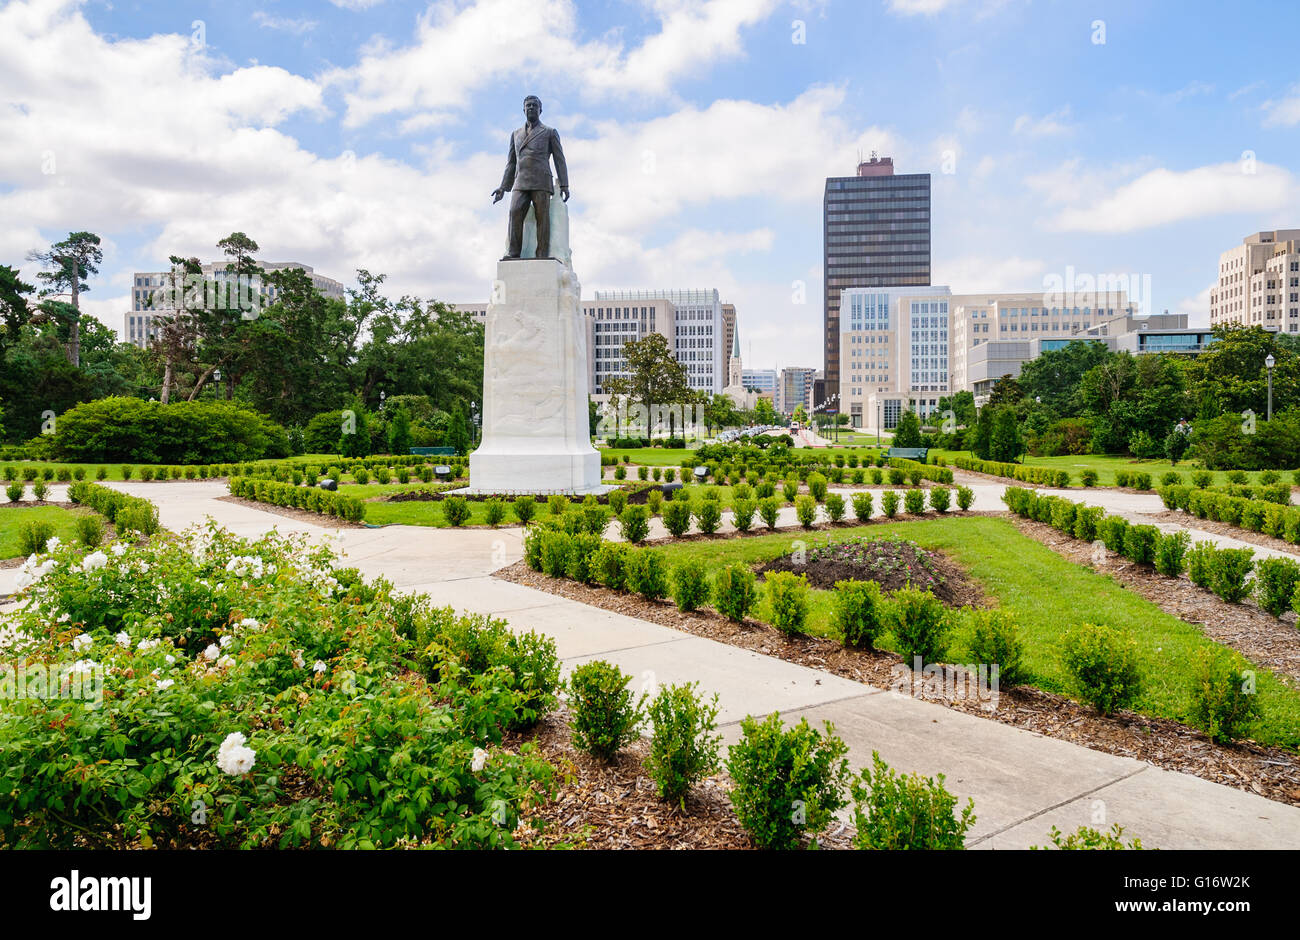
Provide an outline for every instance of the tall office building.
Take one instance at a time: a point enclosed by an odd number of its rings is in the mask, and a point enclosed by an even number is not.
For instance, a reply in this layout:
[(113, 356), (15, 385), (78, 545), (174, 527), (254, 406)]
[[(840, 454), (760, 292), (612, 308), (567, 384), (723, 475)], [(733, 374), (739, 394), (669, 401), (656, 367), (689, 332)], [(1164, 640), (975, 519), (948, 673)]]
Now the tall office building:
[[(166, 298), (168, 288), (174, 289), (171, 272), (136, 272), (133, 277), (132, 308), (124, 317), (124, 341), (146, 349), (157, 336), (158, 325), (155, 318), (170, 316), (171, 305)], [(344, 285), (336, 280), (315, 272), (312, 266), (296, 262), (256, 262), (266, 272), (295, 268), (300, 269), (309, 275), (316, 289), (328, 298), (344, 300), (346, 296)], [(220, 282), (233, 281), (233, 276), (226, 273), (227, 261), (215, 261), (201, 264), (202, 275), (207, 281)], [(262, 304), (275, 303), (277, 289), (258, 278), (255, 283)], [(183, 278), (176, 286), (184, 284)]]
[[(872, 156), (869, 160), (858, 164), (856, 176), (826, 179), (824, 201), (824, 386), (818, 391), (822, 401), (840, 393), (840, 292), (849, 287), (926, 286), (930, 285), (930, 197), (931, 183), (929, 174), (894, 174), (893, 158)], [(843, 410), (838, 404), (830, 410)]]
[(1210, 327), (1225, 325), (1260, 326), (1270, 331), (1300, 332), (1300, 229), (1259, 232), (1246, 237), (1241, 244), (1221, 254), (1217, 280), (1210, 294)]

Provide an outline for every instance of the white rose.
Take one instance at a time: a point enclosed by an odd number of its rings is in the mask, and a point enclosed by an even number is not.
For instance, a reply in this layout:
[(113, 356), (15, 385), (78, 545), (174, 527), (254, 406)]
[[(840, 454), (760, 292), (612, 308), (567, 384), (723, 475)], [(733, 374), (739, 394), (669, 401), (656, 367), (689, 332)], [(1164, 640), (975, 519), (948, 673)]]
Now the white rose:
[(202, 654), (204, 658), (209, 661), (215, 660), (219, 654), (219, 648), (214, 644), (210, 644), (205, 649)]
[(170, 679), (166, 679), (164, 680), (160, 680), (156, 682), (156, 690), (161, 691), (166, 690), (174, 685), (174, 680)]
[(473, 752), (471, 766), (472, 771), (476, 773), (482, 771), (488, 760), (488, 752), (481, 748), (476, 747)]
[(83, 633), (72, 640), (72, 646), (75, 651), (80, 651), (92, 647), (94, 642), (90, 635)]
[(103, 567), (107, 564), (108, 559), (106, 554), (101, 551), (95, 551), (83, 559), (82, 570), (88, 573)]

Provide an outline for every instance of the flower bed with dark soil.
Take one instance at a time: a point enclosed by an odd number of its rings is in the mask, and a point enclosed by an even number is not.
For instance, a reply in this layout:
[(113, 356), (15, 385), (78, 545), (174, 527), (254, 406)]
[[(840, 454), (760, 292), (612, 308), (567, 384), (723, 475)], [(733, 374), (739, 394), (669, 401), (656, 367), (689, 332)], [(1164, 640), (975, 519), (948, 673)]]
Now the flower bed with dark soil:
[[(1168, 719), (1149, 717), (1126, 711), (1107, 717), (1067, 697), (1026, 686), (1000, 690), (995, 709), (973, 697), (950, 697), (950, 682), (927, 684), (919, 680), (908, 684), (908, 692), (918, 698), (1115, 755), (1132, 758), (1294, 805), (1300, 805), (1300, 754), (1247, 742), (1219, 746), (1201, 732)], [(834, 640), (803, 635), (789, 639), (768, 625), (750, 619), (739, 625), (708, 609), (684, 614), (668, 601), (650, 602), (639, 596), (585, 585), (571, 580), (551, 578), (519, 562), (495, 572), (493, 576), (584, 603), (813, 668), (879, 688), (892, 689), (912, 675), (899, 656), (891, 652), (847, 649)]]
[[(748, 849), (753, 847), (728, 799), (729, 777), (722, 771), (692, 788), (684, 807), (661, 800), (643, 765), (650, 742), (643, 737), (624, 749), (607, 765), (572, 745), (568, 709), (560, 708), (527, 734), (509, 736), (503, 745), (510, 750), (529, 740), (538, 746), (540, 756), (555, 767), (563, 781), (555, 798), (524, 809), (516, 836), (524, 846), (545, 848), (570, 846), (589, 849)], [(837, 834), (834, 827), (820, 842), (823, 848), (850, 848), (851, 827), (843, 827)]]
[(764, 564), (755, 570), (762, 576), (770, 571), (786, 571), (806, 575), (809, 585), (821, 589), (832, 589), (838, 580), (872, 580), (890, 592), (909, 586), (921, 590), (929, 590), (948, 606), (978, 606), (984, 603), (982, 591), (967, 579), (963, 570), (940, 553), (926, 550), (912, 541), (892, 538), (878, 539), (860, 537), (806, 550), (802, 558), (795, 554), (787, 555)]

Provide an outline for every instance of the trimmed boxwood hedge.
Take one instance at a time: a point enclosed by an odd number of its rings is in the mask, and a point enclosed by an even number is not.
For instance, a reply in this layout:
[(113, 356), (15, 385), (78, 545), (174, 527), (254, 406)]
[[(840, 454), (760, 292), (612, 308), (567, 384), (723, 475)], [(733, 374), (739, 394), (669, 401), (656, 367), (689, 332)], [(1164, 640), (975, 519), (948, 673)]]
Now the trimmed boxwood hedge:
[(360, 498), (316, 488), (247, 477), (232, 477), (228, 484), (231, 494), (243, 498), (285, 507), (320, 513), (353, 522), (361, 522), (364, 517), (364, 503)]
[(1023, 482), (1064, 488), (1070, 486), (1070, 475), (1068, 471), (1045, 467), (999, 462), (966, 457), (956, 457), (952, 463), (960, 469), (1013, 479)]

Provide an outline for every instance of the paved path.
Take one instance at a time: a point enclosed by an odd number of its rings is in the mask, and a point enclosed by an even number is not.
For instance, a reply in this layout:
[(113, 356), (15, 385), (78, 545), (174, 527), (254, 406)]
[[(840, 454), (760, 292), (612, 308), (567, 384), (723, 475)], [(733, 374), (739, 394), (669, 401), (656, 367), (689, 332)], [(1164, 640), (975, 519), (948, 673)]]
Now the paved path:
[[(537, 630), (554, 637), (566, 670), (597, 657), (613, 661), (644, 685), (695, 681), (720, 696), (722, 732), (727, 742), (737, 740), (742, 717), (780, 711), (786, 719), (830, 720), (849, 747), (853, 767), (868, 765), (873, 749), (900, 772), (945, 773), (951, 792), (975, 799), (978, 821), (970, 839), (973, 848), (1021, 848), (1046, 842), (1049, 829), (1118, 823), (1153, 848), (1295, 848), (1300, 846), (1300, 809), (1128, 758), (1117, 757), (790, 663), (490, 577), (492, 572), (521, 558), (520, 528), (458, 530), (400, 526), (377, 529), (335, 529), (217, 500), (228, 491), (218, 482), (113, 484), (120, 489), (155, 500), (164, 526), (177, 530), (211, 516), (240, 535), (255, 536), (270, 529), (334, 536), (350, 563), (371, 576), (384, 575), (400, 589), (428, 593), (436, 603), (507, 618), (515, 628)], [(1158, 498), (1100, 490), (1088, 493), (1087, 502), (1134, 515), (1161, 509)], [(976, 509), (1000, 509), (1001, 483), (976, 483)], [(13, 576), (0, 570), (0, 594)], [(792, 510), (784, 510), (783, 521), (793, 522)]]

